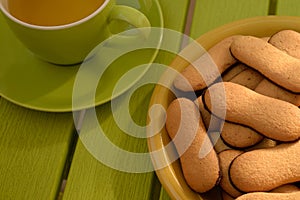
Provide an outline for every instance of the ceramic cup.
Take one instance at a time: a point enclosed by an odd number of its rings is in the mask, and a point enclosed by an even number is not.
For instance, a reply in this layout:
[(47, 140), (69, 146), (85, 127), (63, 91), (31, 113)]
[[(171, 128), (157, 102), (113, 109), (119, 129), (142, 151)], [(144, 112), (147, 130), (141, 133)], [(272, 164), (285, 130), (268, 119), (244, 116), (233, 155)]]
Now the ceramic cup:
[[(144, 14), (137, 10), (128, 6), (116, 5), (115, 0), (104, 0), (103, 4), (92, 13), (86, 17), (74, 22), (67, 24), (46, 26), (29, 24), (14, 17), (10, 12), (8, 8), (8, 4), (10, 0), (0, 0), (0, 9), (5, 17), (9, 26), (18, 39), (36, 56), (46, 61), (60, 65), (70, 65), (80, 63), (82, 62), (94, 47), (112, 35), (110, 24), (113, 22), (115, 28), (119, 22), (121, 27), (125, 22), (137, 28), (148, 27), (150, 26), (150, 22)], [(124, 36), (123, 40), (127, 40)]]

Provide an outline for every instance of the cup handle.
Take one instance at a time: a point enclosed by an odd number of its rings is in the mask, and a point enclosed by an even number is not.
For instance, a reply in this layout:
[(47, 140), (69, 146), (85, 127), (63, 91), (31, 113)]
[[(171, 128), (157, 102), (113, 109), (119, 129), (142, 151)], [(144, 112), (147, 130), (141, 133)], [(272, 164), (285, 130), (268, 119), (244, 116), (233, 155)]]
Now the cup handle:
[[(121, 22), (125, 22), (130, 25), (136, 28), (137, 28), (137, 29), (139, 33), (135, 35), (125, 36), (121, 34), (120, 36), (118, 33), (118, 37), (123, 40), (122, 44), (123, 43), (127, 41), (130, 42), (136, 38), (142, 36), (143, 38), (147, 38), (150, 30), (144, 29), (138, 29), (138, 28), (142, 28), (151, 27), (151, 24), (146, 16), (141, 12), (134, 8), (128, 6), (120, 5), (115, 5), (112, 9), (109, 16), (108, 21), (109, 24), (113, 22), (117, 23), (117, 24)], [(111, 35), (115, 35), (112, 30), (111, 31), (110, 29)]]

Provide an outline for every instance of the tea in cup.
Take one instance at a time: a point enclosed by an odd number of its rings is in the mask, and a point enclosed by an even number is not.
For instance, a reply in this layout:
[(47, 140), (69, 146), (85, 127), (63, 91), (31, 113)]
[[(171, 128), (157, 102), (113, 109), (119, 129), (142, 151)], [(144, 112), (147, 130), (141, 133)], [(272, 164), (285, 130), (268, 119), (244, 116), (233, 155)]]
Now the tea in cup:
[(81, 63), (92, 50), (95, 47), (113, 34), (108, 25), (113, 21), (115, 24), (125, 22), (137, 28), (149, 27), (150, 23), (146, 16), (141, 12), (131, 7), (120, 5), (116, 5), (115, 0), (25, 0), (0, 0), (0, 9), (5, 17), (10, 28), (21, 42), (35, 55), (44, 60), (55, 64), (64, 65), (71, 65)]

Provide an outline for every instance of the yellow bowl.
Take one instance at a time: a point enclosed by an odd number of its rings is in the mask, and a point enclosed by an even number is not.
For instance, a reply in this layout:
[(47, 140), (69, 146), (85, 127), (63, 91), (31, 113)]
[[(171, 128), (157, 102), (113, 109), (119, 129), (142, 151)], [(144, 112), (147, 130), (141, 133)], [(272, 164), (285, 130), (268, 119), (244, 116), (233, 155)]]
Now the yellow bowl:
[[(164, 127), (158, 132), (154, 136), (150, 137), (150, 134), (153, 135), (153, 130), (158, 130), (161, 123), (157, 120), (164, 120), (165, 116), (165, 112), (157, 112), (155, 118), (156, 116), (157, 121), (152, 122), (152, 128), (148, 130), (148, 147), (150, 152), (157, 152), (151, 155), (151, 158), (158, 177), (162, 185), (172, 199), (187, 199), (191, 200), (196, 199), (218, 199), (215, 192), (213, 192), (213, 196), (209, 196), (197, 193), (190, 188), (185, 181), (181, 169), (180, 164), (178, 159), (172, 163), (168, 164), (171, 156), (170, 154), (177, 153), (168, 151), (163, 148), (171, 141)], [(300, 17), (284, 16), (265, 16), (261, 17), (257, 17), (245, 19), (230, 23), (215, 29), (200, 36), (196, 41), (202, 45), (207, 50), (220, 41), (225, 38), (232, 35), (250, 35), (260, 37), (267, 37), (281, 30), (290, 29), (300, 32)], [(166, 110), (170, 103), (175, 97), (171, 91), (166, 86), (157, 85), (153, 93), (149, 107), (149, 109), (156, 104), (161, 104)], [(178, 56), (177, 56), (170, 65), (170, 67), (178, 71), (180, 71), (186, 67), (189, 63), (185, 60)], [(164, 73), (159, 81), (172, 83), (175, 77), (176, 76), (170, 76), (170, 73)], [(168, 165), (163, 168), (159, 169), (162, 163)], [(192, 57), (199, 56), (201, 55), (192, 55)], [(150, 119), (147, 120), (150, 124)], [(174, 148), (173, 151), (177, 151)]]

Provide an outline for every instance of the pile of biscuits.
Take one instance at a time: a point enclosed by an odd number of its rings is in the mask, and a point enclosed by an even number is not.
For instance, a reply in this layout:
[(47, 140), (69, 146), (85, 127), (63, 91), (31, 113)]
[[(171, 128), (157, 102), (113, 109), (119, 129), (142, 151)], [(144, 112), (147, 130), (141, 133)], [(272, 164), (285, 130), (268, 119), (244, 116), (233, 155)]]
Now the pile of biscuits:
[(166, 129), (175, 146), (180, 157), (180, 161), (184, 177), (188, 185), (195, 191), (201, 193), (206, 193), (217, 186), (221, 188), (223, 199), (253, 200), (272, 199), (286, 199), (293, 200), (300, 199), (300, 155), (300, 109), (300, 34), (292, 30), (282, 30), (268, 38), (259, 38), (254, 36), (236, 35), (224, 39), (210, 49), (207, 53), (214, 64), (215, 71), (208, 61), (203, 61), (203, 57), (186, 67), (174, 81), (174, 87), (179, 91), (186, 93), (198, 91), (195, 99), (179, 97), (172, 101), (167, 110)]

